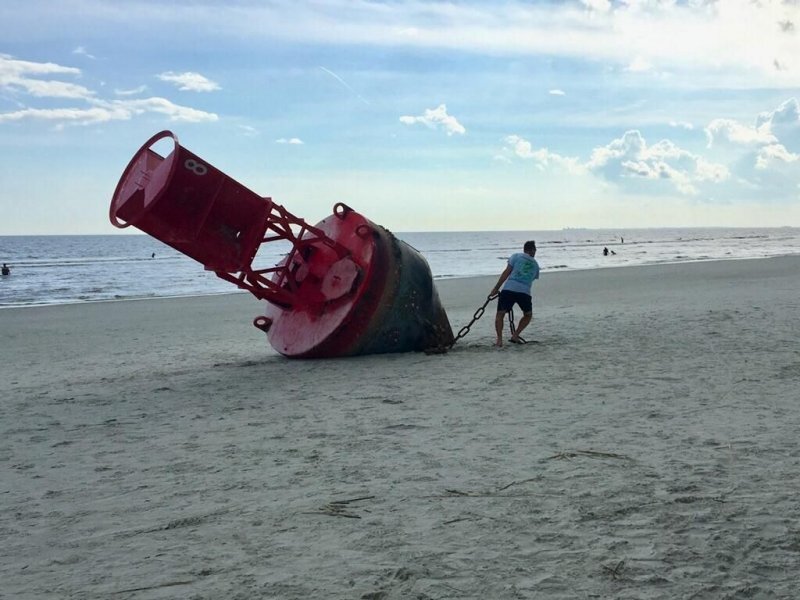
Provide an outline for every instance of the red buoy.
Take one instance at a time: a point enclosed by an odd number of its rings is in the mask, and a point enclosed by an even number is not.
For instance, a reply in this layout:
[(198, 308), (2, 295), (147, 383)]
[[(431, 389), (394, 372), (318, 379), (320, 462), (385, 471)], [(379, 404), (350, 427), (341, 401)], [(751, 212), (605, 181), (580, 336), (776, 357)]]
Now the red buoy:
[[(110, 221), (119, 228), (132, 225), (203, 264), (209, 270), (267, 302), (265, 314), (256, 318), (253, 325), (266, 332), (272, 347), (289, 357), (334, 357), (446, 347), (453, 342), (453, 334), (445, 312), (440, 303), (427, 262), (416, 250), (344, 204), (336, 204), (331, 215), (313, 227), (270, 199), (259, 196), (180, 145), (174, 133), (164, 130), (148, 140), (130, 161), (115, 190), (110, 209)], [(252, 265), (261, 245), (280, 240), (289, 241), (291, 249), (277, 265), (265, 269)], [(152, 146), (167, 137), (173, 141), (173, 149), (163, 157)]]

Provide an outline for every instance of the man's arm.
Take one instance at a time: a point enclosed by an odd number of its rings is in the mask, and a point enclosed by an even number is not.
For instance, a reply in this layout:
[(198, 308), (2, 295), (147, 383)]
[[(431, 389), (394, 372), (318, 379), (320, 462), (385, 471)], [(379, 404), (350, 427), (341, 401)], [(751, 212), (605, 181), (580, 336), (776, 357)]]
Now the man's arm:
[(500, 288), (508, 277), (512, 271), (512, 266), (508, 265), (501, 275), (498, 281), (492, 290), (490, 296), (497, 294)]

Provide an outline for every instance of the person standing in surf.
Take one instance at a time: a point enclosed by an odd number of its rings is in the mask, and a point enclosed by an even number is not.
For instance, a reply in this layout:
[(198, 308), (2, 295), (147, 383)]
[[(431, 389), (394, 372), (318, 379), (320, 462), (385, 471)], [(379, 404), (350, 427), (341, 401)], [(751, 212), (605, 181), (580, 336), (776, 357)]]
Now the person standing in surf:
[(532, 284), (539, 276), (540, 269), (538, 263), (535, 259), (536, 247), (535, 241), (528, 241), (524, 244), (522, 253), (513, 253), (508, 260), (508, 264), (490, 294), (492, 296), (499, 293), (495, 325), (496, 337), (495, 346), (502, 347), (503, 343), (503, 323), (506, 315), (516, 303), (523, 312), (523, 316), (517, 325), (515, 333), (510, 339), (511, 343), (522, 344), (527, 343), (519, 336), (532, 320)]

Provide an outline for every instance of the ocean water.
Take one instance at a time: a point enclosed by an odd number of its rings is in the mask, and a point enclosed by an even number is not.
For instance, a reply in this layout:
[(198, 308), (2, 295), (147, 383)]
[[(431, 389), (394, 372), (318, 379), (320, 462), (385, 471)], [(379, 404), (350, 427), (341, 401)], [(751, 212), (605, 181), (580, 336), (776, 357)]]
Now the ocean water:
[[(745, 259), (800, 254), (800, 228), (701, 228), (616, 230), (570, 229), (555, 231), (394, 233), (427, 258), (435, 279), (500, 274), (509, 255), (520, 250), (526, 240), (535, 239), (538, 247), (537, 257), (544, 275), (556, 271), (724, 259)], [(23, 306), (123, 299), (217, 294), (237, 291), (234, 286), (205, 271), (200, 264), (146, 235), (98, 235), (94, 236), (0, 236), (0, 261), (12, 267), (12, 275), (0, 278), (0, 307)], [(279, 244), (266, 244), (259, 254), (259, 264), (275, 265), (287, 249)], [(604, 246), (614, 253), (606, 256), (602, 253)]]

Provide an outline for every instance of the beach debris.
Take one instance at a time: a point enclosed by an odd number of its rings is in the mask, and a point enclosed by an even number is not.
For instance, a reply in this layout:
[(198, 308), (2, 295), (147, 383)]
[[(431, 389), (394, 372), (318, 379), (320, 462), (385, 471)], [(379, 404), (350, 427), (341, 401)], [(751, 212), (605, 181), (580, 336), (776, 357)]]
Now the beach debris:
[(492, 496), (507, 497), (515, 497), (523, 495), (531, 495), (529, 494), (500, 494), (500, 492), (504, 491), (514, 486), (539, 480), (538, 476), (518, 481), (512, 481), (511, 483), (498, 487), (493, 490), (481, 492), (463, 491), (456, 489), (445, 489), (446, 496), (432, 496), (435, 497), (488, 497)]
[(573, 458), (582, 457), (601, 458), (610, 458), (624, 460), (634, 460), (629, 457), (621, 454), (612, 453), (587, 450), (577, 450), (575, 451), (563, 451), (547, 458), (547, 460), (570, 460)]
[(174, 519), (165, 524), (152, 527), (142, 528), (119, 532), (118, 535), (126, 537), (176, 529), (186, 527), (190, 527), (200, 525), (210, 518), (228, 513), (230, 509), (221, 509), (207, 513)]
[(124, 594), (142, 591), (158, 589), (185, 585), (189, 585), (198, 581), (195, 579), (193, 580), (185, 580), (173, 581), (147, 586), (126, 589), (110, 592), (114, 595)]
[(463, 589), (458, 588), (449, 584), (445, 582), (437, 582), (437, 585), (459, 593), (465, 596), (468, 594), (468, 591)]
[(190, 527), (202, 524), (204, 522), (209, 518), (227, 513), (229, 509), (222, 509), (209, 513), (174, 519), (164, 525), (145, 529), (138, 530), (134, 533), (150, 533), (160, 531), (164, 531), (186, 527)]
[[(364, 593), (358, 597), (362, 600), (388, 600), (391, 598), (408, 598), (412, 597), (418, 600), (434, 600), (425, 593), (415, 593), (411, 594), (410, 588), (414, 586), (415, 580), (421, 575), (430, 576), (430, 571), (423, 567), (420, 572), (404, 567), (387, 569), (374, 583), (378, 589)], [(355, 585), (354, 581), (351, 585)]]
[(601, 565), (603, 571), (611, 576), (615, 580), (621, 579), (622, 570), (625, 564), (625, 560), (621, 560), (613, 567), (605, 565)]
[(674, 503), (683, 504), (688, 504), (698, 502), (707, 501), (711, 501), (719, 503), (726, 503), (727, 501), (723, 495), (711, 496), (695, 496), (683, 496), (677, 497), (672, 500)]
[(455, 523), (463, 521), (472, 520), (474, 520), (468, 517), (461, 517), (453, 519), (443, 522), (443, 525), (446, 525)]
[(167, 530), (191, 526), (198, 525), (207, 519), (209, 515), (198, 515), (194, 516), (176, 519), (169, 522), (160, 529)]
[(319, 514), (329, 516), (359, 519), (362, 517), (349, 511), (347, 506), (353, 503), (372, 499), (376, 496), (364, 496), (360, 497), (344, 500), (331, 501), (323, 506), (319, 510), (313, 511), (306, 511), (301, 514)]
[[(449, 348), (454, 341), (452, 329), (438, 296), (428, 263), (418, 251), (340, 201), (334, 205), (332, 214), (313, 226), (270, 199), (256, 194), (180, 145), (172, 131), (161, 131), (145, 143), (127, 165), (114, 192), (109, 213), (110, 222), (118, 228), (134, 226), (202, 264), (209, 271), (266, 302), (264, 313), (253, 320), (254, 327), (265, 333), (271, 346), (285, 356), (301, 358), (332, 357)], [(287, 252), (277, 264), (261, 264), (268, 244)], [(171, 150), (160, 152), (171, 141)]]
[(498, 491), (502, 491), (516, 485), (521, 485), (525, 483), (527, 483), (538, 480), (539, 478), (537, 477), (535, 478), (529, 478), (524, 480), (518, 481), (513, 481), (510, 483), (506, 485), (499, 488), (498, 487)]
[(447, 525), (459, 522), (468, 521), (474, 521), (487, 519), (493, 521), (507, 523), (508, 520), (491, 516), (486, 514), (470, 513), (464, 513), (468, 516), (464, 516), (456, 518), (443, 522), (442, 525)]

